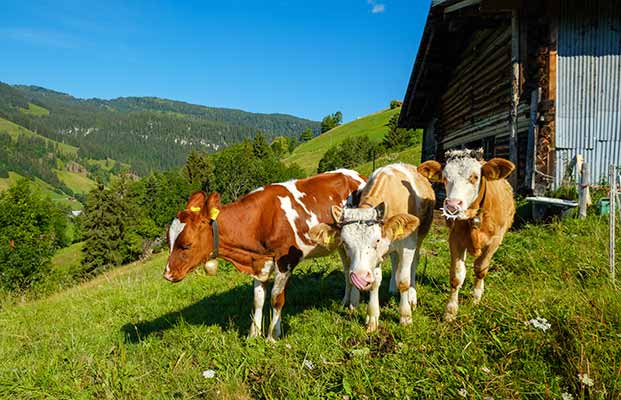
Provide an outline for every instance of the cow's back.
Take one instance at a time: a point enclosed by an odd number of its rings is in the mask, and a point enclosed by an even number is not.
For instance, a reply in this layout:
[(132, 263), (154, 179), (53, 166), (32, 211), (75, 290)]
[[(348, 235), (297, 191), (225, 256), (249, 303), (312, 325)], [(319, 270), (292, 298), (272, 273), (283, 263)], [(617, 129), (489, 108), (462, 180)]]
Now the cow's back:
[(419, 235), (426, 235), (432, 223), (435, 200), (435, 194), (429, 181), (416, 171), (416, 167), (408, 164), (399, 163), (389, 165), (376, 170), (363, 190), (360, 199), (360, 206), (371, 205), (375, 206), (383, 202), (386, 206), (386, 218), (403, 213), (407, 213), (417, 216), (420, 220)]

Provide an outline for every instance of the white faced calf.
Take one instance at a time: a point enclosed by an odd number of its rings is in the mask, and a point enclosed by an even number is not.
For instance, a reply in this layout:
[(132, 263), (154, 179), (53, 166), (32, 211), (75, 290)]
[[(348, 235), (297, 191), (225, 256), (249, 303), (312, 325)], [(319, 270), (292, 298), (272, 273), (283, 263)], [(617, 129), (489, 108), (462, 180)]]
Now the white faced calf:
[(430, 184), (416, 172), (415, 167), (402, 164), (395, 164), (379, 169), (373, 174), (361, 195), (360, 208), (344, 208), (333, 207), (333, 216), (335, 221), (334, 225), (321, 224), (310, 230), (311, 239), (320, 244), (332, 243), (335, 239), (341, 245), (349, 262), (349, 271), (346, 271), (346, 293), (354, 287), (360, 290), (370, 292), (370, 296), (367, 314), (367, 325), (369, 332), (377, 329), (380, 311), (379, 306), (379, 289), (382, 278), (381, 262), (387, 254), (393, 253), (393, 277), (400, 293), (400, 323), (410, 324), (412, 308), (416, 306), (415, 273), (420, 251), (420, 245), (430, 226), (435, 198)]
[(445, 319), (450, 321), (456, 317), (458, 306), (458, 294), (466, 275), (465, 261), (467, 252), (475, 257), (474, 266), (475, 273), (474, 302), (479, 303), (484, 289), (484, 280), (492, 257), (501, 243), (505, 234), (512, 224), (515, 210), (512, 188), (505, 178), (514, 170), (514, 164), (498, 157), (484, 162), (482, 158), (482, 151), (462, 150), (454, 150), (446, 153), (446, 164), (443, 169), (437, 161), (428, 161), (418, 166), (418, 171), (432, 181), (445, 183), (446, 197), (442, 211), (450, 227), (449, 242), (451, 257), (450, 277), (451, 281), (451, 296), (446, 308)]

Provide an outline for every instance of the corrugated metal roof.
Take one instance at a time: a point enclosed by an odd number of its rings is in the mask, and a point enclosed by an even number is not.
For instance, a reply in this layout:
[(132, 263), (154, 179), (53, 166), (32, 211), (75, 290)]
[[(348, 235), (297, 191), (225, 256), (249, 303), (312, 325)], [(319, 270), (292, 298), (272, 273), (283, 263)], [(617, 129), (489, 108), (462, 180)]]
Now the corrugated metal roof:
[(595, 15), (585, 16), (576, 5), (576, 1), (562, 0), (558, 39), (557, 88), (557, 119), (555, 143), (556, 149), (556, 173), (554, 186), (558, 187), (562, 181), (566, 166), (576, 154), (582, 154), (590, 165), (591, 180), (596, 183), (607, 179), (608, 166), (611, 162), (621, 166), (621, 2), (598, 0), (583, 4)]

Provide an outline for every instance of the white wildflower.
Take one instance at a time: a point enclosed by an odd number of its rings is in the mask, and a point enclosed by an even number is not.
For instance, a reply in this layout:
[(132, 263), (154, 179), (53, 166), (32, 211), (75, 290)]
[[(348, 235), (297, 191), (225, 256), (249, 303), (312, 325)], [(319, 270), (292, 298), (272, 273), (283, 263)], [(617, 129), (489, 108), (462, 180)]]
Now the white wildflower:
[(578, 374), (578, 377), (581, 383), (589, 387), (593, 386), (594, 385), (594, 381), (585, 373), (586, 374)]
[(483, 372), (487, 374), (491, 373), (490, 372), (490, 369), (485, 366), (484, 366), (481, 368), (482, 372)]
[(291, 344), (287, 343), (286, 342), (285, 346), (287, 349), (291, 349), (292, 348)]
[(485, 400), (493, 400), (495, 399), (491, 396), (486, 396), (482, 398)]
[(202, 376), (207, 379), (211, 379), (215, 377), (215, 372), (213, 369), (209, 369), (202, 372)]
[(303, 364), (304, 367), (310, 370), (313, 370), (314, 368), (314, 363), (311, 361), (307, 359), (304, 359)]
[(538, 317), (535, 319), (531, 319), (531, 320), (527, 322), (534, 327), (538, 329), (540, 329), (545, 332), (547, 330), (551, 328), (551, 324), (544, 318)]
[(561, 395), (562, 400), (574, 400), (574, 399), (573, 395), (566, 392), (563, 392)]
[(463, 388), (461, 389), (456, 393), (460, 396), (464, 398), (466, 398), (468, 395), (467, 389)]

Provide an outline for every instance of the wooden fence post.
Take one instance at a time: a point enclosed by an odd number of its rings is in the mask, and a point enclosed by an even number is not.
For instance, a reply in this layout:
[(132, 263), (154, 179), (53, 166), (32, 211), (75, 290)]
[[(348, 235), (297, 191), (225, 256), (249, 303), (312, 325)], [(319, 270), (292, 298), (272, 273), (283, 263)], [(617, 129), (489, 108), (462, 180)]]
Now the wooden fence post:
[(589, 200), (590, 196), (589, 183), (590, 179), (589, 174), (589, 166), (587, 162), (583, 162), (582, 167), (580, 184), (579, 197), (579, 218), (582, 219), (586, 218), (587, 214), (587, 209), (590, 201)]
[(617, 188), (616, 181), (616, 169), (615, 165), (610, 165), (609, 168), (610, 185), (609, 206), (609, 258), (610, 278), (613, 284), (615, 283), (615, 230), (616, 210), (616, 206), (615, 204)]

